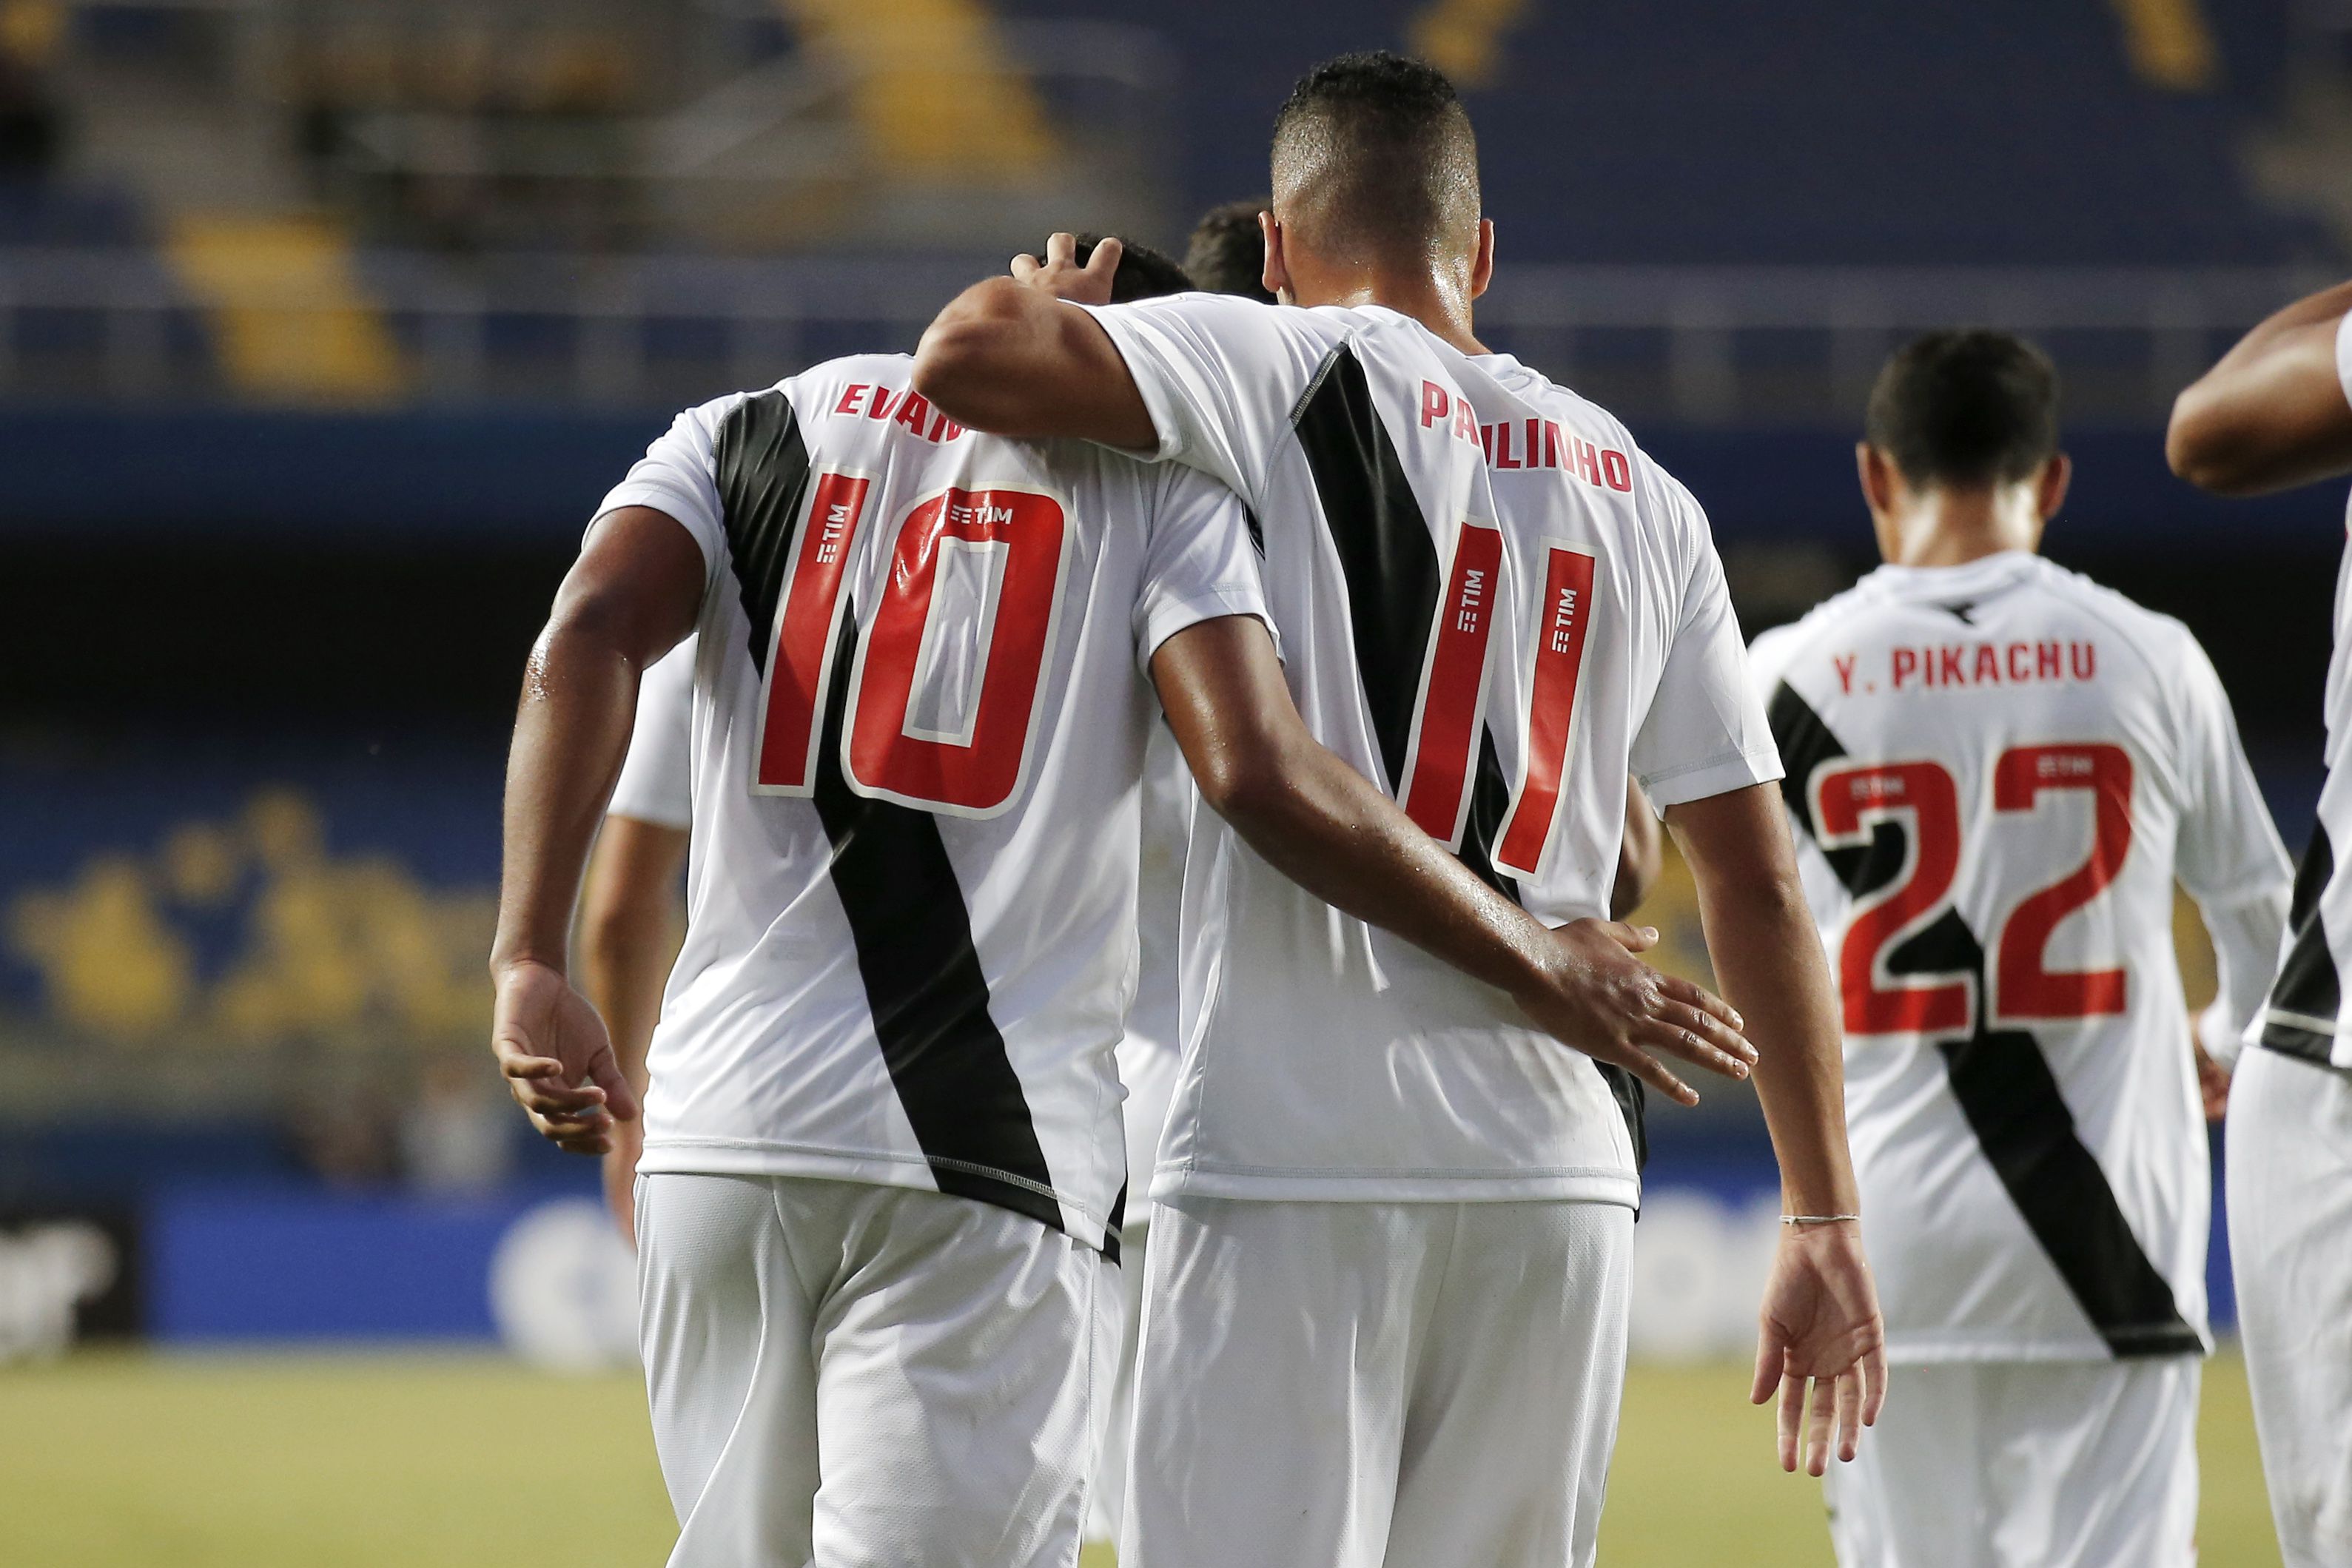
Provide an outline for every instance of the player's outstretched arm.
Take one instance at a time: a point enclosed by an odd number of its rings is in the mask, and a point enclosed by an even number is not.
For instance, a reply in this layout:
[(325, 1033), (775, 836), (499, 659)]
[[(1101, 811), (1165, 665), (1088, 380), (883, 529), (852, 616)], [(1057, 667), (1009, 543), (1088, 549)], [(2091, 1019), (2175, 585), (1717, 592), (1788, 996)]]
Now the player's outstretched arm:
[(1882, 1405), (1886, 1377), (1883, 1324), (1856, 1219), (1860, 1204), (1846, 1137), (1839, 1011), (1821, 943), (1803, 896), (1780, 788), (1770, 782), (1670, 807), (1664, 818), (1694, 874), (1707, 945), (1724, 996), (1741, 1010), (1759, 1055), (1753, 1075), (1780, 1167), (1784, 1214), (1830, 1222), (1785, 1226), (1762, 1304), (1753, 1400), (1760, 1404), (1780, 1390), (1779, 1454), (1784, 1469), (1796, 1469), (1801, 1443), (1804, 1467), (1816, 1477), (1824, 1472), (1834, 1424), (1837, 1452), (1849, 1461)]
[(541, 1134), (573, 1153), (602, 1155), (610, 1148), (613, 1120), (635, 1118), (637, 1103), (600, 1019), (567, 979), (567, 940), (583, 865), (629, 744), (640, 674), (690, 631), (704, 591), (704, 565), (698, 546), (679, 523), (648, 507), (622, 507), (601, 519), (557, 595), (553, 610), (527, 664), (507, 778), (499, 918), (490, 962), (496, 990), (492, 1045), (512, 1092)]
[(1129, 450), (1148, 451), (1159, 446), (1158, 432), (1125, 361), (1105, 329), (1086, 311), (1069, 308), (1062, 301), (1108, 304), (1121, 247), (1115, 238), (1096, 245), (1085, 267), (1076, 265), (1073, 235), (1054, 235), (1044, 262), (1025, 255), (1015, 258), (1012, 276), (977, 283), (949, 304), (926, 331), (915, 355), (913, 388), (960, 423), (991, 434), (1019, 438), (1076, 437)]
[(1687, 1105), (1697, 1096), (1660, 1061), (1662, 1053), (1731, 1077), (1746, 1077), (1754, 1052), (1738, 1032), (1739, 1017), (1702, 988), (1655, 971), (1634, 956), (1656, 937), (1612, 922), (1586, 919), (1552, 931), (1486, 885), (1360, 773), (1315, 740), (1295, 709), (1266, 629), (1250, 616), (1227, 616), (1197, 623), (1168, 639), (1154, 653), (1150, 669), (1173, 731), (1208, 803), (1275, 867), (1341, 911), (1387, 929), (1516, 998), (1538, 1026), (1570, 1045), (1633, 1071), (1662, 1092)]
[(2352, 468), (2352, 404), (2347, 402), (2335, 352), (2338, 325), (2352, 307), (2352, 283), (2346, 282), (2292, 304), (2257, 326), (2214, 366), (2177, 397), (2168, 434), (2168, 458), (2175, 473), (2205, 489), (2224, 495), (2250, 495), (2309, 483)]
[[(646, 1090), (647, 1052), (675, 948), (675, 886), (689, 846), (688, 830), (617, 813), (606, 816), (596, 840), (580, 904), (579, 956), (582, 989), (606, 1026), (622, 1075), (640, 1102)], [(628, 1120), (610, 1128), (612, 1146), (604, 1155), (604, 1188), (608, 1206), (625, 1236), (634, 1236), (633, 1183), (643, 1138), (637, 1123)]]

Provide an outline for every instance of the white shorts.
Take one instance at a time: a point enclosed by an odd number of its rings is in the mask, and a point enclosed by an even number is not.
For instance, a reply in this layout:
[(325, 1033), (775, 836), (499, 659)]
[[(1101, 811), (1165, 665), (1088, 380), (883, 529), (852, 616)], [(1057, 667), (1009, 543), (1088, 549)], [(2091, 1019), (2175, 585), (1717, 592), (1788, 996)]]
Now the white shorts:
[(1538, 1568), (1591, 1564), (1623, 1380), (1633, 1211), (1618, 1206), (1536, 1201), (1450, 1205), (1232, 1200), (1187, 1197), (1158, 1204), (1150, 1254), (1122, 1568)]
[(1146, 1254), (1153, 1204), (1148, 1195), (1160, 1135), (1173, 1094), (1178, 1061), (1175, 1051), (1156, 1048), (1129, 1051), (1122, 1047), (1120, 1071), (1129, 1094), (1123, 1105), (1129, 1176), (1121, 1245), (1123, 1314), (1115, 1381), (1108, 1398), (1104, 1442), (1095, 1478), (1087, 1538), (1107, 1543), (1117, 1542), (1124, 1511), (1127, 1446), (1132, 1421), (1135, 1359), (1139, 1334)]
[(1893, 1370), (1883, 1412), (1851, 1464), (1833, 1462), (1823, 1484), (1840, 1568), (2192, 1568), (2198, 1506), (2197, 1415), (2202, 1364), (2192, 1356), (2126, 1362), (1905, 1363)]
[(2342, 1568), (2352, 1563), (2352, 1075), (2257, 1047), (2242, 1053), (2231, 1086), (2226, 1126), (2226, 1197), (2239, 1319), (2266, 1481), (2285, 1568)]
[(658, 1173), (640, 1177), (637, 1192), (642, 1340), (657, 1454), (680, 1526), (672, 1568), (1069, 1568), (1077, 1552), (1113, 1333), (1114, 1270), (1094, 1249), (1006, 1209), (929, 1191), (820, 1179)]

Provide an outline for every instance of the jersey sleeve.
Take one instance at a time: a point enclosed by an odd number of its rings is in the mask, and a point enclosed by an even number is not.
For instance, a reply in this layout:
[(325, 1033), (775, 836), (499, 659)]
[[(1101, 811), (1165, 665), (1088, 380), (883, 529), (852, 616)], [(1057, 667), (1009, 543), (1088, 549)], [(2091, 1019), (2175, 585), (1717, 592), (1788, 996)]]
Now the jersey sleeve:
[(1150, 659), (1161, 643), (1194, 623), (1228, 615), (1251, 615), (1275, 630), (1266, 603), (1247, 513), (1237, 497), (1224, 486), (1192, 471), (1171, 469), (1145, 477), (1157, 487), (1141, 585), (1133, 612), (1137, 660), (1148, 677)]
[(1769, 709), (1773, 691), (1786, 676), (1800, 634), (1798, 623), (1792, 622), (1762, 632), (1749, 643), (1747, 653), (1749, 686)]
[(1656, 690), (1633, 737), (1631, 760), (1637, 780), (1658, 810), (1779, 779), (1782, 770), (1760, 695), (1751, 685), (1746, 651), (1721, 567), (1696, 501), (1675, 482), (1659, 476), (1663, 508), (1675, 515), (1675, 532), (1684, 540), (1686, 566), (1674, 631)]
[(2175, 668), (2176, 723), (2182, 748), (2183, 788), (2182, 821), (2176, 851), (2176, 873), (2183, 885), (2201, 904), (2237, 904), (2274, 891), (2283, 898), (2293, 877), (2289, 862), (2242, 747), (2228, 696), (2204, 650), (2183, 630), (2179, 634), (2181, 648)]
[(681, 412), (667, 431), (655, 440), (621, 481), (608, 492), (595, 512), (597, 517), (623, 507), (645, 507), (665, 513), (684, 527), (701, 549), (706, 565), (706, 583), (716, 576), (724, 559), (724, 526), (716, 481), (716, 437), (722, 417), (743, 397), (740, 393)]
[(682, 831), (691, 826), (690, 739), (693, 682), (698, 639), (691, 636), (646, 670), (641, 681), (634, 728), (625, 758), (606, 812)]
[(2173, 688), (2179, 711), (2175, 727), (2181, 748), (2183, 800), (2176, 852), (2175, 873), (2196, 904), (2215, 952), (2220, 987), (2215, 1005), (2200, 1022), (2199, 1035), (2209, 1052), (2226, 1066), (2234, 1059), (2243, 1029), (2261, 1010), (2279, 952), (2289, 904), (2292, 873), (2289, 862), (2242, 748), (2226, 692), (2202, 649), (2183, 628)]
[(1121, 354), (1153, 421), (1160, 444), (1144, 457), (1183, 464), (1207, 473), (1246, 498), (1258, 496), (1276, 443), (1289, 436), (1291, 409), (1320, 357), (1297, 324), (1284, 318), (1302, 313), (1229, 296), (1189, 294), (1112, 306), (1082, 306), (1100, 323)]

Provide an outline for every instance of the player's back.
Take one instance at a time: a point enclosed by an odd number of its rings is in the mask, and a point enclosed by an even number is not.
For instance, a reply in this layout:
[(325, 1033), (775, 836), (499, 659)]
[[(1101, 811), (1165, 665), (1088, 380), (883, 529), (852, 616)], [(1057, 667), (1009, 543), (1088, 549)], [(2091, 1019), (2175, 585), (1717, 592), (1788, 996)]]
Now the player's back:
[(2196, 1348), (2206, 1319), (2201, 1266), (2210, 1183), (2172, 931), (2175, 878), (2227, 903), (2231, 883), (2270, 873), (2258, 841), (2266, 831), (2217, 678), (2186, 629), (2035, 556), (2009, 551), (1950, 569), (1883, 568), (1798, 622), (1759, 639), (1753, 663), (1785, 763), (1806, 883), (1843, 994), (1848, 1119), (1894, 1353), (1927, 1358), (2149, 1354)]
[[(1298, 309), (1185, 296), (1097, 312), (1134, 373), (1169, 456), (1215, 473), (1248, 501), (1263, 530), (1266, 586), (1293, 692), (1316, 737), (1393, 792), (1417, 821), (1530, 910), (1551, 923), (1605, 914), (1619, 846), (1625, 772), (1647, 740), (1666, 654), (1678, 644), (1687, 591), (1721, 581), (1697, 507), (1613, 426), (1598, 440), (1570, 434), (1550, 410), (1552, 462), (1542, 460), (1546, 413), (1407, 317), (1380, 308)], [(1309, 1198), (1551, 1197), (1635, 1201), (1633, 1131), (1593, 1062), (1532, 1030), (1507, 998), (1298, 891), (1215, 821), (1197, 820), (1185, 890), (1185, 1062), (1154, 1193)], [(1769, 738), (1745, 684), (1736, 626), (1721, 603), (1719, 703), (1691, 706), (1752, 716), (1688, 776), (1715, 789), (1771, 777)], [(1522, 421), (1535, 427), (1537, 463), (1488, 461), (1498, 424), (1522, 442)]]
[(696, 679), (689, 928), (652, 1050), (645, 1170), (806, 1175), (931, 1187), (989, 1200), (1099, 1242), (1124, 1176), (1112, 1052), (1133, 978), (1137, 784), (1153, 704), (1138, 665), (1166, 634), (1202, 618), (1257, 610), (1255, 565), (1233, 497), (1199, 476), (1150, 468), (1083, 444), (1018, 444), (961, 431), (910, 391), (905, 357), (869, 356), (824, 363), (769, 389), (688, 411), (605, 504), (651, 506), (680, 518), (702, 543), (709, 569)]

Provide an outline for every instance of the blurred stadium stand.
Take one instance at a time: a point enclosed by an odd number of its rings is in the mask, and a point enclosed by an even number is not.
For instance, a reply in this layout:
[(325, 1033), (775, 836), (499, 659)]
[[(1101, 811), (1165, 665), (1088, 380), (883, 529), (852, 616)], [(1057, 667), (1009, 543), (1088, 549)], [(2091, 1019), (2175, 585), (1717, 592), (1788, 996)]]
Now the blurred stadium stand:
[[(82, 1212), (137, 1259), (110, 1276), (109, 1324), (131, 1281), (161, 1281), (157, 1322), (191, 1333), (331, 1332), (344, 1318), (245, 1318), (246, 1258), (347, 1213), (357, 1228), (303, 1255), (328, 1260), (445, 1234), (433, 1332), (476, 1333), (480, 1261), (521, 1198), (587, 1175), (530, 1140), (480, 1067), (501, 737), (525, 652), (591, 507), (675, 409), (847, 350), (907, 347), (949, 292), (1060, 225), (1176, 242), (1202, 207), (1261, 189), (1271, 113), (1302, 68), (1346, 47), (1411, 47), (1454, 72), (1478, 121), (1503, 265), (1481, 330), (1620, 411), (1710, 507), (1751, 631), (1799, 612), (1868, 563), (1849, 452), (1867, 382), (1903, 335), (1962, 319), (2028, 329), (2061, 361), (2081, 476), (2053, 553), (2192, 622), (2229, 682), (2290, 841), (2307, 831), (2340, 495), (2317, 491), (2222, 508), (2170, 480), (2158, 434), (2169, 398), (2238, 330), (2352, 259), (2352, 0), (1988, 0), (1895, 9), (1733, 0), (1390, 0), (1271, 6), (1237, 0), (0, 0), (0, 615), (14, 657), (0, 705), (0, 1217)], [(1734, 1196), (1756, 1185), (1759, 1131), (1737, 1094), (1661, 1122), (1660, 1168)], [(1653, 907), (1680, 965), (1703, 964), (1685, 889)]]

